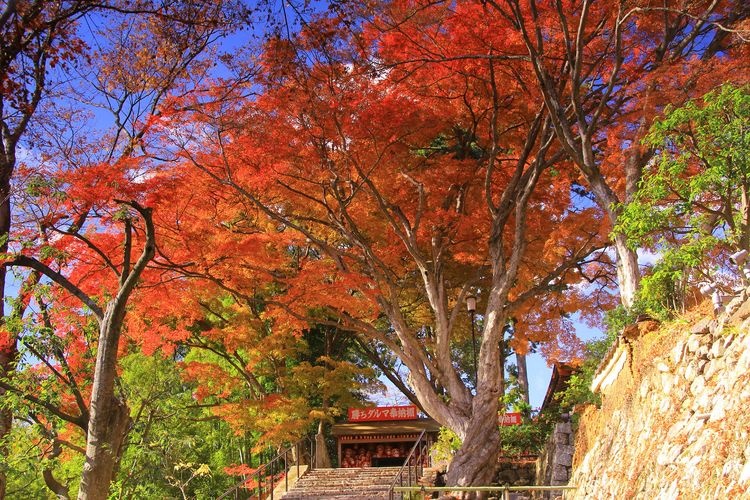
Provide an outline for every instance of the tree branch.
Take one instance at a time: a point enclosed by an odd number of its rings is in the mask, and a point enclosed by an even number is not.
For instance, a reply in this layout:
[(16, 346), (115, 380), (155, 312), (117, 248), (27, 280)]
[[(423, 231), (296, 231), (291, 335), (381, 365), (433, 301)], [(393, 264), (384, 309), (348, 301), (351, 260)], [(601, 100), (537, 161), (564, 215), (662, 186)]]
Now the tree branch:
[(60, 273), (32, 257), (22, 255), (18, 255), (2, 264), (7, 267), (26, 267), (37, 271), (43, 274), (62, 287), (77, 298), (92, 311), (100, 321), (103, 317), (103, 311), (99, 305), (89, 296)]

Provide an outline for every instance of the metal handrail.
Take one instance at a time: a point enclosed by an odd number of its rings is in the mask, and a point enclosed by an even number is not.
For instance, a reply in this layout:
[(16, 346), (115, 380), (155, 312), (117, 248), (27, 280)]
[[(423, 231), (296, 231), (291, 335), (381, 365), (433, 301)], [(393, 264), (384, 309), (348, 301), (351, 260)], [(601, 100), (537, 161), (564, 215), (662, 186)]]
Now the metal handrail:
[(315, 439), (308, 436), (285, 448), (269, 461), (265, 464), (261, 465), (246, 478), (236, 484), (215, 499), (221, 500), (253, 480), (257, 478), (257, 486), (252, 488), (257, 490), (257, 499), (261, 500), (264, 492), (263, 483), (263, 477), (270, 479), (266, 490), (270, 491), (270, 499), (273, 500), (274, 496), (274, 476), (280, 471), (279, 467), (283, 459), (283, 471), (285, 488), (285, 492), (289, 490), (288, 477), (288, 456), (292, 449), (296, 451), (296, 460), (297, 480), (300, 476), (300, 465), (301, 451), (306, 449), (309, 442), (310, 456), (310, 461), (306, 473), (315, 468)]
[[(397, 482), (400, 482), (400, 486), (403, 487), (403, 474), (404, 468), (407, 468), (407, 484), (411, 488), (412, 468), (414, 473), (414, 484), (416, 484), (422, 474), (423, 468), (423, 452), (421, 444), (427, 430), (423, 430), (407, 456), (403, 464), (395, 476), (388, 490), (389, 499), (394, 500), (394, 495)], [(415, 457), (415, 450), (419, 450), (419, 454)], [(415, 462), (413, 468), (411, 463), (413, 461)]]

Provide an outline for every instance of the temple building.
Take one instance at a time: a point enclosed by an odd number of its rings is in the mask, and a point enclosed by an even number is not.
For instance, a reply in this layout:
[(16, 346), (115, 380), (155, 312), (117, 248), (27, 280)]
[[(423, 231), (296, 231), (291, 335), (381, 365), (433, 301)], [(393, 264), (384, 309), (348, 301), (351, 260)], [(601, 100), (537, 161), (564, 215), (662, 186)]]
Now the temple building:
[[(339, 467), (368, 467), (401, 466), (421, 434), (425, 430), (425, 435), (421, 445), (426, 450), (436, 440), (440, 426), (437, 422), (429, 418), (421, 418), (416, 406), (396, 406), (356, 409), (349, 409), (348, 422), (336, 424), (332, 427), (332, 435), (336, 438)], [(426, 452), (420, 455), (426, 457)]]

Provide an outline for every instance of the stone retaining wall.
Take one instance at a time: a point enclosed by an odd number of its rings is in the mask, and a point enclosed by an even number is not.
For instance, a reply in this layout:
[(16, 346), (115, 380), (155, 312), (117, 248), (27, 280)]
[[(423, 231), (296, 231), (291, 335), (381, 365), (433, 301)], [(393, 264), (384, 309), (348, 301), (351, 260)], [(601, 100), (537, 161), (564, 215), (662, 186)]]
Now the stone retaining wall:
[(577, 434), (573, 476), (570, 484), (579, 487), (571, 498), (657, 498), (665, 500), (681, 498), (750, 498), (750, 304), (745, 293), (727, 306), (727, 311), (714, 321), (708, 305), (688, 317), (623, 342), (628, 352), (627, 361), (607, 388), (602, 390), (602, 405), (600, 409), (589, 407), (582, 413)]
[[(556, 423), (553, 432), (548, 440), (544, 450), (537, 461), (536, 476), (536, 485), (548, 485), (552, 486), (567, 485), (570, 478), (574, 451), (574, 436), (572, 426), (569, 421)], [(558, 492), (547, 492), (534, 494), (534, 498), (544, 499), (557, 497), (562, 494), (562, 490)]]
[(536, 473), (536, 458), (530, 458), (526, 459), (522, 458), (500, 459), (497, 467), (493, 484), (515, 486), (526, 486), (534, 484)]

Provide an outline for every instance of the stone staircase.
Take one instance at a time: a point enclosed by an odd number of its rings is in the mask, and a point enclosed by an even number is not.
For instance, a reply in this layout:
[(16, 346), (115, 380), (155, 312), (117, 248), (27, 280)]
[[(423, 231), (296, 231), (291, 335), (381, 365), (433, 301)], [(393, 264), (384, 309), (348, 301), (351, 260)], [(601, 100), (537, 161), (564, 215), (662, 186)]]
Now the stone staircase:
[(282, 498), (286, 500), (307, 499), (331, 500), (346, 499), (358, 499), (363, 500), (370, 499), (387, 498), (390, 485), (400, 468), (396, 467), (375, 467), (371, 468), (338, 468), (316, 469), (304, 475)]

